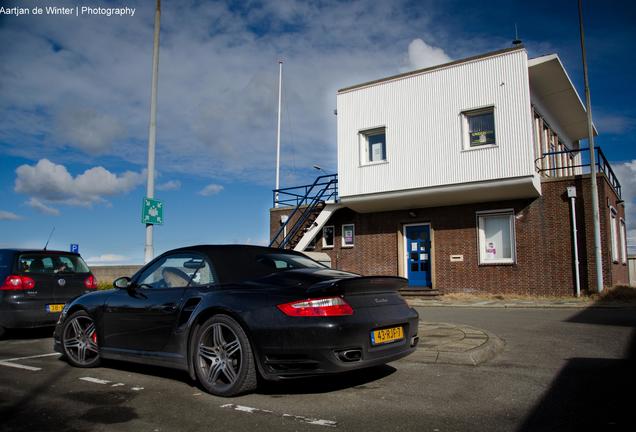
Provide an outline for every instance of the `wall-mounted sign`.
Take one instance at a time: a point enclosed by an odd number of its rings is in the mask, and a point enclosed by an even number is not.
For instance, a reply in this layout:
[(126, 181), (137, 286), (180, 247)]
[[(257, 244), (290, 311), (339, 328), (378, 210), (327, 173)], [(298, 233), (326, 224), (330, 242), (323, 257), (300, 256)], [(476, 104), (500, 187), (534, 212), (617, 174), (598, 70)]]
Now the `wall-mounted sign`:
[(450, 255), (450, 261), (453, 262), (463, 262), (464, 260), (464, 256), (462, 255)]

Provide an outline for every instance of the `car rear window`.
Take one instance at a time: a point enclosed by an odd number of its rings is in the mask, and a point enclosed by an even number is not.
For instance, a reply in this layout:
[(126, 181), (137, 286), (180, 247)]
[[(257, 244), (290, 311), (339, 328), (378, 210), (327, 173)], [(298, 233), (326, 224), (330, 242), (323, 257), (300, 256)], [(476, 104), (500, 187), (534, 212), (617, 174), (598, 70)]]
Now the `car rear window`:
[(60, 273), (74, 274), (75, 273), (88, 273), (91, 271), (80, 256), (69, 254), (62, 254), (31, 253), (19, 255), (19, 266), (20, 272), (25, 273), (51, 274)]

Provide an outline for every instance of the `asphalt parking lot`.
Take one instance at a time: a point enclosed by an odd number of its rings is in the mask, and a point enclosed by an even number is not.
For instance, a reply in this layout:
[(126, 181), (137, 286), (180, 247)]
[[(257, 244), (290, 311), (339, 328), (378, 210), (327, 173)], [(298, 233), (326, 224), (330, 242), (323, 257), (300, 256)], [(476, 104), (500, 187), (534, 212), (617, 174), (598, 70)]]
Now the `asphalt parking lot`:
[(636, 309), (529, 309), (417, 307), (423, 320), (460, 323), (484, 329), (500, 337), (505, 343), (505, 348), (497, 357), (479, 366), (422, 363), (415, 355), (383, 367), (341, 376), (264, 385), (255, 393), (231, 399), (218, 398), (205, 393), (194, 384), (185, 373), (159, 368), (111, 362), (97, 369), (77, 369), (69, 366), (53, 353), (50, 330), (12, 332), (0, 344), (0, 431), (63, 431), (198, 431), (211, 430), (244, 431), (262, 430), (317, 431), (329, 429), (412, 431), (514, 430), (518, 431), (594, 429), (607, 430), (630, 430), (636, 422), (636, 415), (631, 407), (636, 384)]

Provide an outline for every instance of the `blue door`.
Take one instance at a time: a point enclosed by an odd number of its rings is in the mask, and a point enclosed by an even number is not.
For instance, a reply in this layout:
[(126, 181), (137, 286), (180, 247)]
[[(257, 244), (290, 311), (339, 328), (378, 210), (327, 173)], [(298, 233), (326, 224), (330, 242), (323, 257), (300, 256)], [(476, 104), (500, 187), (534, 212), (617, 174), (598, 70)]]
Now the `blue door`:
[(430, 251), (431, 247), (430, 232), (430, 227), (426, 225), (405, 226), (407, 275), (410, 287), (431, 287), (431, 257)]

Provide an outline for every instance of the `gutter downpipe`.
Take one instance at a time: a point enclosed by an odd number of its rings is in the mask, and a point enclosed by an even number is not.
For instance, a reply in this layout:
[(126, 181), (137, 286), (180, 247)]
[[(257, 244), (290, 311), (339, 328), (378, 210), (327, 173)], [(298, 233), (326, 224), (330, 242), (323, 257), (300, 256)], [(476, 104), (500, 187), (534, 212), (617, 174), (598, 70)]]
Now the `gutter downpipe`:
[(572, 230), (574, 253), (575, 286), (576, 288), (576, 298), (580, 297), (580, 282), (579, 263), (578, 246), (577, 233), (576, 212), (575, 208), (576, 190), (576, 186), (568, 186), (567, 189), (567, 193), (570, 200), (571, 210), (572, 226)]

